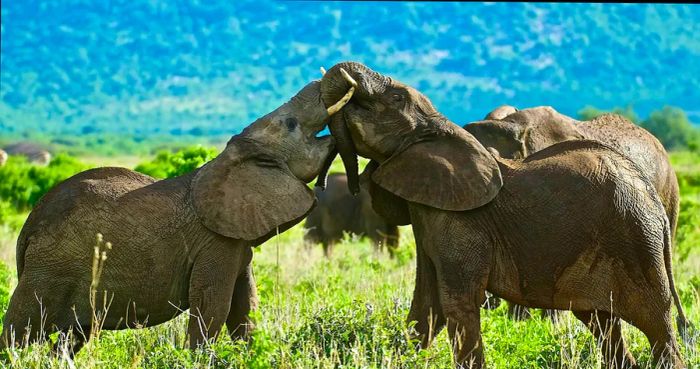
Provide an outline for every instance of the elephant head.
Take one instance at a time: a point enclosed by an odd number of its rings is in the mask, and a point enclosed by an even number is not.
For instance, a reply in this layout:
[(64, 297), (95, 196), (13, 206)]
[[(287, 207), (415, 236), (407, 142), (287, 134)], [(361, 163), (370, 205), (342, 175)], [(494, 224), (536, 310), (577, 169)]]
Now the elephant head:
[(315, 81), (306, 86), (289, 101), (270, 113), (258, 119), (237, 135), (231, 138), (223, 152), (200, 169), (192, 179), (192, 194), (195, 211), (206, 227), (227, 237), (249, 240), (256, 240), (276, 230), (282, 231), (286, 227), (296, 223), (310, 211), (315, 202), (314, 193), (305, 185), (317, 176), (324, 182), (327, 170), (336, 154), (333, 137), (315, 137), (325, 126), (330, 116), (348, 100), (352, 92), (335, 106), (326, 109), (321, 101), (320, 82)]
[(352, 99), (333, 119), (334, 128), (332, 132), (349, 176), (357, 177), (356, 154), (372, 159), (376, 168), (371, 175), (372, 182), (392, 196), (441, 209), (459, 211), (476, 208), (490, 202), (502, 186), (502, 179), (498, 164), (494, 158), (472, 135), (448, 120), (435, 109), (430, 100), (413, 88), (375, 72), (359, 63), (345, 62), (332, 67), (322, 78), (321, 86), (322, 100), (328, 105), (339, 99), (354, 83), (356, 87)]
[(502, 157), (512, 159), (524, 158), (533, 153), (559, 142), (575, 139), (583, 139), (584, 135), (576, 129), (575, 120), (559, 113), (549, 106), (538, 107), (520, 110), (507, 106), (501, 106), (488, 114), (485, 120), (467, 124), (463, 127), (481, 142), (484, 146), (496, 149)]

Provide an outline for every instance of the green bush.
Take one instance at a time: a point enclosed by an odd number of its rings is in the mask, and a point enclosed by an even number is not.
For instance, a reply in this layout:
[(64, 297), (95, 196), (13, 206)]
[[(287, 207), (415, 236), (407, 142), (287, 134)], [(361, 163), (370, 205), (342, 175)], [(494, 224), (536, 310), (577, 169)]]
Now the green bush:
[(0, 167), (0, 203), (0, 223), (13, 211), (20, 212), (29, 210), (38, 202), (41, 197), (57, 184), (74, 175), (89, 168), (89, 166), (66, 154), (57, 154), (47, 166), (35, 165), (27, 162), (25, 158), (20, 156), (11, 156), (5, 166)]
[(688, 119), (684, 111), (674, 107), (666, 106), (661, 110), (652, 112), (649, 117), (641, 123), (641, 126), (656, 136), (668, 150), (688, 149), (695, 151), (700, 150), (700, 130), (692, 125)]
[(10, 295), (10, 284), (11, 272), (9, 268), (0, 260), (0, 330), (4, 319), (5, 313), (9, 305)]
[(207, 148), (200, 146), (195, 146), (183, 149), (174, 153), (166, 151), (162, 151), (157, 154), (156, 158), (150, 161), (142, 163), (135, 167), (135, 171), (143, 173), (159, 179), (176, 177), (192, 171), (214, 158), (218, 153), (215, 148)]

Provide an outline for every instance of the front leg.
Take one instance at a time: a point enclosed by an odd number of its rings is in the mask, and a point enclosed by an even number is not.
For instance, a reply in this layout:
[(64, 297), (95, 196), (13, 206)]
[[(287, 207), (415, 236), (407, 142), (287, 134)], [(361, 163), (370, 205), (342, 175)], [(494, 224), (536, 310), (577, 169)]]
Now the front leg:
[(463, 234), (455, 235), (446, 235), (436, 241), (437, 255), (436, 269), (438, 282), (440, 289), (440, 300), (444, 314), (447, 320), (448, 330), (452, 343), (455, 362), (458, 368), (480, 369), (485, 366), (483, 351), (483, 345), (480, 327), (480, 307), (484, 300), (485, 292), (488, 282), (490, 253), (487, 238), (483, 237), (476, 233), (471, 233), (465, 238)]
[(416, 281), (413, 298), (407, 321), (409, 322), (416, 321), (415, 329), (417, 334), (415, 338), (419, 339), (421, 348), (428, 348), (432, 342), (433, 338), (441, 331), (445, 324), (445, 320), (439, 298), (436, 274), (434, 265), (423, 250), (417, 240), (416, 246), (417, 250), (416, 261), (417, 265), (416, 272)]
[(188, 333), (190, 340), (190, 348), (195, 349), (216, 339), (229, 314), (236, 280), (242, 268), (242, 255), (234, 251), (230, 245), (224, 245), (218, 247), (213, 246), (201, 251), (194, 263), (190, 279), (189, 295), (190, 309), (190, 319), (188, 325)]
[(257, 309), (258, 301), (256, 286), (252, 268), (252, 264), (248, 264), (245, 271), (238, 277), (235, 287), (231, 302), (231, 308), (226, 323), (229, 334), (232, 340), (248, 340), (252, 331), (255, 327), (254, 321), (250, 318), (249, 313)]

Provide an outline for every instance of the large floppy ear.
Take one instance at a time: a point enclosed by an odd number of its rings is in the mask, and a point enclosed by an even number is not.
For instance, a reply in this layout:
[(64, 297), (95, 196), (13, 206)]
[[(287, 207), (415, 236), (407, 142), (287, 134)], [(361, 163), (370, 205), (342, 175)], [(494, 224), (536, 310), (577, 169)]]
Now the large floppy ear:
[(374, 211), (390, 224), (395, 225), (406, 225), (411, 224), (407, 201), (402, 198), (393, 194), (376, 184), (371, 178), (372, 174), (380, 165), (372, 159), (367, 165), (360, 178), (367, 188), (371, 198), (372, 207)]
[(260, 148), (230, 143), (220, 155), (200, 169), (192, 181), (192, 199), (196, 213), (206, 227), (215, 232), (228, 237), (247, 240), (255, 240), (268, 234), (279, 226), (303, 218), (315, 204), (315, 197), (312, 191), (300, 180), (293, 176), (285, 164)]
[(382, 163), (372, 176), (374, 182), (394, 194), (410, 201), (445, 210), (462, 211), (477, 208), (491, 201), (498, 193), (502, 185), (502, 177), (496, 160), (472, 135), (465, 131), (460, 131), (449, 135), (429, 138), (410, 145), (404, 150), (390, 157), (386, 162)]

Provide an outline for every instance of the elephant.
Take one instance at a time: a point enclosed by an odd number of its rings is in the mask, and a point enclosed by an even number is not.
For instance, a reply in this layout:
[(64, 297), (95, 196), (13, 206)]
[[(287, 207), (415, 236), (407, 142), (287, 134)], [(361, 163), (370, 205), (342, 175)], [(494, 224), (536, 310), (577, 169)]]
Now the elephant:
[(52, 158), (50, 153), (39, 145), (31, 142), (19, 142), (8, 145), (4, 149), (8, 155), (15, 155), (22, 156), (26, 157), (29, 162), (40, 165), (48, 165)]
[(504, 105), (495, 109), (486, 116), (485, 120), (467, 124), (463, 127), (480, 141), (482, 145), (496, 149), (503, 158), (524, 158), (553, 144), (567, 140), (582, 139), (598, 140), (611, 146), (624, 154), (639, 166), (650, 178), (660, 196), (670, 222), (671, 232), (674, 237), (678, 218), (680, 197), (678, 182), (667, 153), (658, 139), (650, 133), (619, 114), (604, 114), (588, 121), (579, 121), (561, 114), (549, 106), (545, 106), (519, 110), (511, 106)]
[(445, 325), (451, 338), (457, 367), (481, 368), (485, 365), (480, 328), (480, 308), (486, 292), (527, 307), (571, 310), (601, 342), (601, 352), (611, 367), (635, 367), (635, 359), (626, 348), (621, 332), (621, 318), (640, 329), (649, 339), (655, 361), (676, 368), (684, 367), (672, 325), (671, 308), (677, 307), (679, 330), (688, 325), (673, 281), (669, 222), (656, 190), (634, 162), (609, 145), (592, 140), (570, 140), (553, 145), (525, 159), (511, 160), (500, 157), (496, 150), (485, 148), (474, 136), (439, 113), (427, 97), (411, 87), (354, 62), (342, 62), (329, 69), (321, 81), (322, 99), (327, 106), (351, 86), (356, 89), (350, 102), (331, 119), (330, 128), (350, 178), (358, 154), (371, 160), (364, 171), (371, 177), (370, 192), (376, 212), (397, 224), (411, 224), (415, 236), (417, 257), (416, 282), (408, 319), (414, 322), (421, 347), (426, 347)]
[(315, 189), (318, 204), (307, 217), (304, 227), (307, 231), (305, 237), (307, 241), (322, 244), (324, 253), (328, 258), (331, 254), (334, 243), (343, 239), (343, 232), (346, 232), (369, 237), (377, 247), (385, 246), (392, 257), (398, 245), (399, 231), (397, 226), (390, 224), (373, 210), (370, 196), (366, 187), (366, 178), (361, 178), (361, 191), (356, 197), (347, 192), (347, 176), (342, 173), (334, 173), (329, 175), (327, 188), (323, 191), (319, 188)]
[(8, 158), (8, 156), (6, 152), (4, 150), (0, 149), (0, 167), (5, 165), (6, 162)]
[[(75, 337), (73, 352), (77, 352), (90, 336), (93, 318), (98, 316), (101, 329), (112, 330), (153, 326), (168, 321), (189, 308), (188, 336), (192, 350), (216, 339), (224, 323), (233, 339), (247, 339), (254, 324), (248, 314), (257, 307), (256, 289), (251, 262), (254, 247), (301, 221), (316, 204), (314, 193), (306, 184), (319, 175), (324, 176), (336, 154), (332, 136), (315, 137), (325, 126), (329, 118), (349, 97), (326, 109), (320, 101), (320, 81), (308, 84), (286, 103), (254, 122), (230, 139), (222, 152), (202, 167), (182, 176), (160, 181), (125, 168), (105, 167), (84, 171), (57, 185), (42, 198), (30, 214), (19, 235), (16, 252), (18, 284), (11, 298), (5, 318), (1, 343), (4, 347), (29, 344), (43, 339), (53, 332), (84, 331), (83, 337)], [(107, 248), (95, 244), (98, 232), (101, 243), (110, 242)]]
[[(488, 114), (484, 120), (471, 123), (464, 126), (482, 145), (496, 149), (504, 158), (523, 158), (554, 144), (565, 140), (588, 139), (598, 140), (611, 146), (624, 154), (641, 168), (644, 174), (648, 175), (660, 196), (670, 222), (672, 241), (675, 235), (679, 211), (679, 188), (675, 172), (672, 167), (667, 153), (662, 145), (652, 134), (620, 115), (616, 114), (604, 114), (588, 121), (578, 121), (561, 114), (551, 107), (545, 106), (519, 110), (509, 105), (502, 105)], [(509, 312), (517, 319), (525, 319), (531, 314), (526, 307), (509, 304)], [(556, 316), (554, 311), (545, 311), (545, 315)]]

